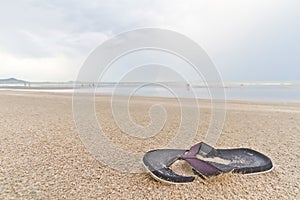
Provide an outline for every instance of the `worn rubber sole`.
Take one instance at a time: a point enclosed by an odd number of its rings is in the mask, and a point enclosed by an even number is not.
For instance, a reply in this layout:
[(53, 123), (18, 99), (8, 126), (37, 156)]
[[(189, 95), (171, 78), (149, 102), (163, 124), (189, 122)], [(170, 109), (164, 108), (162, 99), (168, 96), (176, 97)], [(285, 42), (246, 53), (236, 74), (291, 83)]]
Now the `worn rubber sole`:
[[(268, 157), (261, 153), (251, 149), (241, 148), (236, 149), (216, 149), (206, 157), (201, 159), (205, 160), (214, 166), (224, 171), (241, 174), (250, 175), (260, 174), (267, 173), (273, 170), (274, 167), (271, 161)], [(167, 166), (171, 163), (181, 155), (188, 151), (187, 150), (173, 149), (161, 149), (157, 150), (153, 150), (146, 153), (143, 159), (144, 166), (147, 170), (156, 180), (170, 184), (177, 184), (188, 183), (194, 181), (196, 174), (193, 176), (184, 176), (177, 174), (169, 168)], [(222, 160), (230, 162), (226, 163), (222, 162)], [(199, 172), (198, 172), (203, 177), (207, 178)]]

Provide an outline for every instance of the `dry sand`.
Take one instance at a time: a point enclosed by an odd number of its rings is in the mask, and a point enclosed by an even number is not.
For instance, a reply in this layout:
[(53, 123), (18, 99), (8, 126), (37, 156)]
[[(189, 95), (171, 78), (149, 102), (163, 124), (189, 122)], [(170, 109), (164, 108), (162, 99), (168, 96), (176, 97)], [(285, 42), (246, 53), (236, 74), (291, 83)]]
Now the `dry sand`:
[[(270, 173), (250, 176), (233, 174), (228, 174), (206, 180), (198, 178), (193, 183), (181, 185), (168, 185), (155, 181), (148, 173), (136, 174), (126, 174), (113, 170), (99, 162), (86, 150), (76, 132), (72, 112), (72, 96), (68, 94), (56, 94), (21, 92), (0, 91), (0, 199), (75, 199), (86, 198), (109, 199), (295, 199), (299, 199), (300, 169), (300, 104), (255, 103), (232, 101), (227, 104), (227, 111), (225, 125), (221, 136), (216, 146), (219, 148), (246, 147), (261, 151), (270, 157), (276, 168)], [(135, 149), (140, 152), (144, 152), (152, 148), (160, 147), (167, 143), (178, 126), (179, 115), (175, 100), (155, 100), (165, 104), (169, 117), (163, 130), (159, 135), (149, 140), (142, 141), (142, 145), (137, 145), (135, 140), (120, 131), (114, 123), (110, 111), (108, 97), (96, 97), (96, 110), (105, 124), (104, 128), (113, 142), (125, 149)], [(149, 118), (147, 112), (151, 98), (136, 98), (133, 102), (131, 109), (134, 121), (142, 125), (147, 125)], [(201, 141), (207, 129), (210, 116), (209, 105), (207, 101), (201, 101), (201, 126), (194, 142)]]

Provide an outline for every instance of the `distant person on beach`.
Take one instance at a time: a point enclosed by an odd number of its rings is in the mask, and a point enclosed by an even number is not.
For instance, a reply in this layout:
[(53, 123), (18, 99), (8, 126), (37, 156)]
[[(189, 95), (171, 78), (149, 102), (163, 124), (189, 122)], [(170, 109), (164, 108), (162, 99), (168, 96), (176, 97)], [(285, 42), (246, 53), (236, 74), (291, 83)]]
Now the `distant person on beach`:
[(185, 85), (188, 87), (186, 87), (188, 92), (190, 89), (190, 84)]

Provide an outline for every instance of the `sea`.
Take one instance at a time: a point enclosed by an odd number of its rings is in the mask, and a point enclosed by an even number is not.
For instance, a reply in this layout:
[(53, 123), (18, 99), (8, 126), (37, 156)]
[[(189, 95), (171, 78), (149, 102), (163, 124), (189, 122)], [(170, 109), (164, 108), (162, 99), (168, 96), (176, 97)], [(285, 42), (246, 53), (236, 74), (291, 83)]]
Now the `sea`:
[(275, 82), (269, 83), (265, 82), (253, 83), (242, 83), (226, 83), (222, 86), (214, 86), (209, 88), (204, 85), (198, 84), (191, 85), (187, 84), (182, 85), (178, 84), (169, 85), (157, 84), (122, 84), (118, 85), (114, 84), (95, 84), (53, 83), (37, 83), (28, 85), (18, 84), (0, 84), (0, 90), (31, 92), (71, 93), (94, 93), (97, 95), (109, 95), (132, 96), (160, 97), (173, 98), (188, 98), (211, 99), (239, 100), (244, 101), (267, 102), (279, 102), (284, 103), (293, 102), (300, 103), (300, 82)]

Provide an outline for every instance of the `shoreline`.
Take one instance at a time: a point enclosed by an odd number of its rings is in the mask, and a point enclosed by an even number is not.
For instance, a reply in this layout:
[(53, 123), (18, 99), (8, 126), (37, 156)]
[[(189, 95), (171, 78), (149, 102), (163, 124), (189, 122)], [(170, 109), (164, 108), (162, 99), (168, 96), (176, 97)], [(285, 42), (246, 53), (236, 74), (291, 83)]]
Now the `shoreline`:
[[(29, 88), (28, 90), (22, 89), (10, 89), (6, 88), (4, 89), (0, 87), (0, 93), (10, 92), (35, 94), (35, 93), (48, 94), (59, 94), (70, 95), (72, 96), (74, 92), (73, 87), (72, 89), (68, 88), (58, 89), (54, 87), (50, 89), (41, 88), (35, 89), (30, 90)], [(300, 105), (300, 100), (294, 100), (284, 101), (273, 99), (275, 100), (268, 100), (248, 99), (226, 99), (225, 97), (225, 102), (249, 103), (268, 104), (280, 104), (278, 105), (284, 104), (282, 105), (289, 104)], [(143, 98), (147, 98), (152, 99), (150, 98), (157, 99), (163, 99), (161, 100), (170, 99), (176, 99), (175, 97), (161, 96), (140, 95), (137, 95), (133, 97)], [(99, 91), (99, 93), (94, 93), (95, 96), (99, 97), (103, 96), (104, 97), (108, 97), (112, 96), (106, 93), (102, 93), (102, 95)], [(205, 98), (195, 98), (199, 101), (211, 101), (211, 99)], [(114, 96), (120, 97), (124, 97), (127, 95), (116, 95)], [(192, 98), (187, 98), (181, 97), (181, 99), (185, 99), (188, 100)], [(65, 92), (67, 91), (65, 90), (71, 90), (69, 91)]]

